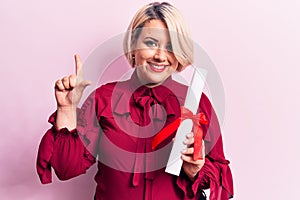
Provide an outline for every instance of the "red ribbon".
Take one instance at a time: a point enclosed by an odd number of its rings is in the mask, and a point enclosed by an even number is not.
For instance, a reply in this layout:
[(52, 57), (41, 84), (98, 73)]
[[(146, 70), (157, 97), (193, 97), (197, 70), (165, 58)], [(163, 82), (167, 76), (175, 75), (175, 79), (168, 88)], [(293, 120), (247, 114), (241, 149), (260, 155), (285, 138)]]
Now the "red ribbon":
[(152, 150), (153, 150), (163, 141), (170, 136), (173, 132), (177, 130), (180, 125), (181, 122), (186, 119), (191, 119), (193, 122), (193, 126), (192, 131), (194, 134), (194, 151), (193, 158), (194, 160), (203, 159), (202, 151), (202, 147), (203, 131), (201, 124), (208, 124), (208, 120), (203, 112), (198, 113), (194, 115), (190, 110), (182, 106), (181, 107), (181, 116), (182, 117), (178, 118), (167, 126), (162, 129), (154, 138), (152, 142)]

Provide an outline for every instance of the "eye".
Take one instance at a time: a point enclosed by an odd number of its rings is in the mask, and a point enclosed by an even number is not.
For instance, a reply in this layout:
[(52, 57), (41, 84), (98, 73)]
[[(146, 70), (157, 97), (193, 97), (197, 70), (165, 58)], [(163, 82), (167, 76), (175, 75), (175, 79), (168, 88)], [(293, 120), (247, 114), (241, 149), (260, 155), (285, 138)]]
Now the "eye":
[(172, 52), (173, 52), (172, 44), (171, 43), (167, 43), (169, 44), (166, 46), (167, 51)]
[(147, 45), (145, 46), (152, 47), (157, 47), (158, 46), (157, 42), (151, 40), (147, 40), (143, 42)]

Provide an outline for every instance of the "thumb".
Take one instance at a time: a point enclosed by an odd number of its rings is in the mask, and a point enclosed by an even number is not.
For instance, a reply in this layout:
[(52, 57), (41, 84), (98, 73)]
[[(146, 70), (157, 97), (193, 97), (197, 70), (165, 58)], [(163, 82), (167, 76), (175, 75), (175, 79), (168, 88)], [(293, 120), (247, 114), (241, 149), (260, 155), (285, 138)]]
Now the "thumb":
[(78, 86), (79, 89), (83, 91), (86, 87), (92, 84), (92, 82), (88, 80), (84, 80), (80, 82)]

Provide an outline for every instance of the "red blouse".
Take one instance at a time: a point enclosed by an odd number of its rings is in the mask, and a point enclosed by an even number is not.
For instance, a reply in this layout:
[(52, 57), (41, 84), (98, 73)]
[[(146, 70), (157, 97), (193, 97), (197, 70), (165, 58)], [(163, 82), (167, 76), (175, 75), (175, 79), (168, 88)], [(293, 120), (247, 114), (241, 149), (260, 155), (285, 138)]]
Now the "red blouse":
[(49, 122), (53, 125), (42, 138), (39, 148), (37, 160), (37, 170), (42, 184), (51, 183), (51, 166), (60, 180), (66, 180), (84, 173), (92, 165), (98, 160), (98, 171), (95, 177), (97, 184), (95, 199), (107, 199), (111, 200), (120, 199), (150, 199), (199, 199), (202, 194), (202, 190), (210, 188), (210, 200), (224, 200), (233, 197), (233, 187), (231, 171), (228, 165), (229, 161), (224, 158), (221, 133), (217, 117), (208, 98), (203, 93), (199, 106), (199, 111), (204, 112), (209, 122), (209, 125), (203, 125), (206, 155), (205, 163), (194, 182), (190, 181), (182, 170), (179, 177), (164, 172), (171, 148), (171, 141), (175, 133), (157, 147), (156, 151), (152, 151), (151, 146), (153, 138), (157, 132), (180, 116), (180, 106), (184, 104), (184, 99), (186, 95), (187, 87), (174, 81), (170, 77), (162, 85), (152, 88), (148, 88), (140, 85), (135, 74), (128, 81), (111, 83), (101, 86), (93, 92), (78, 111), (77, 129), (70, 131), (66, 127), (58, 131), (55, 127), (55, 113), (49, 118)]

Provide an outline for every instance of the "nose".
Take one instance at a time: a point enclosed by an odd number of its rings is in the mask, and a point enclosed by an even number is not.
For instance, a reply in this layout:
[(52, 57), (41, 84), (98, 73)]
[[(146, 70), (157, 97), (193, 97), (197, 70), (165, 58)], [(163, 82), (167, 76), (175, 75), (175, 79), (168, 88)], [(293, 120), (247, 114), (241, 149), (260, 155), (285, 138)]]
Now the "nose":
[(159, 61), (162, 62), (166, 61), (167, 59), (166, 50), (159, 48), (158, 48), (155, 53), (154, 58), (154, 59)]

